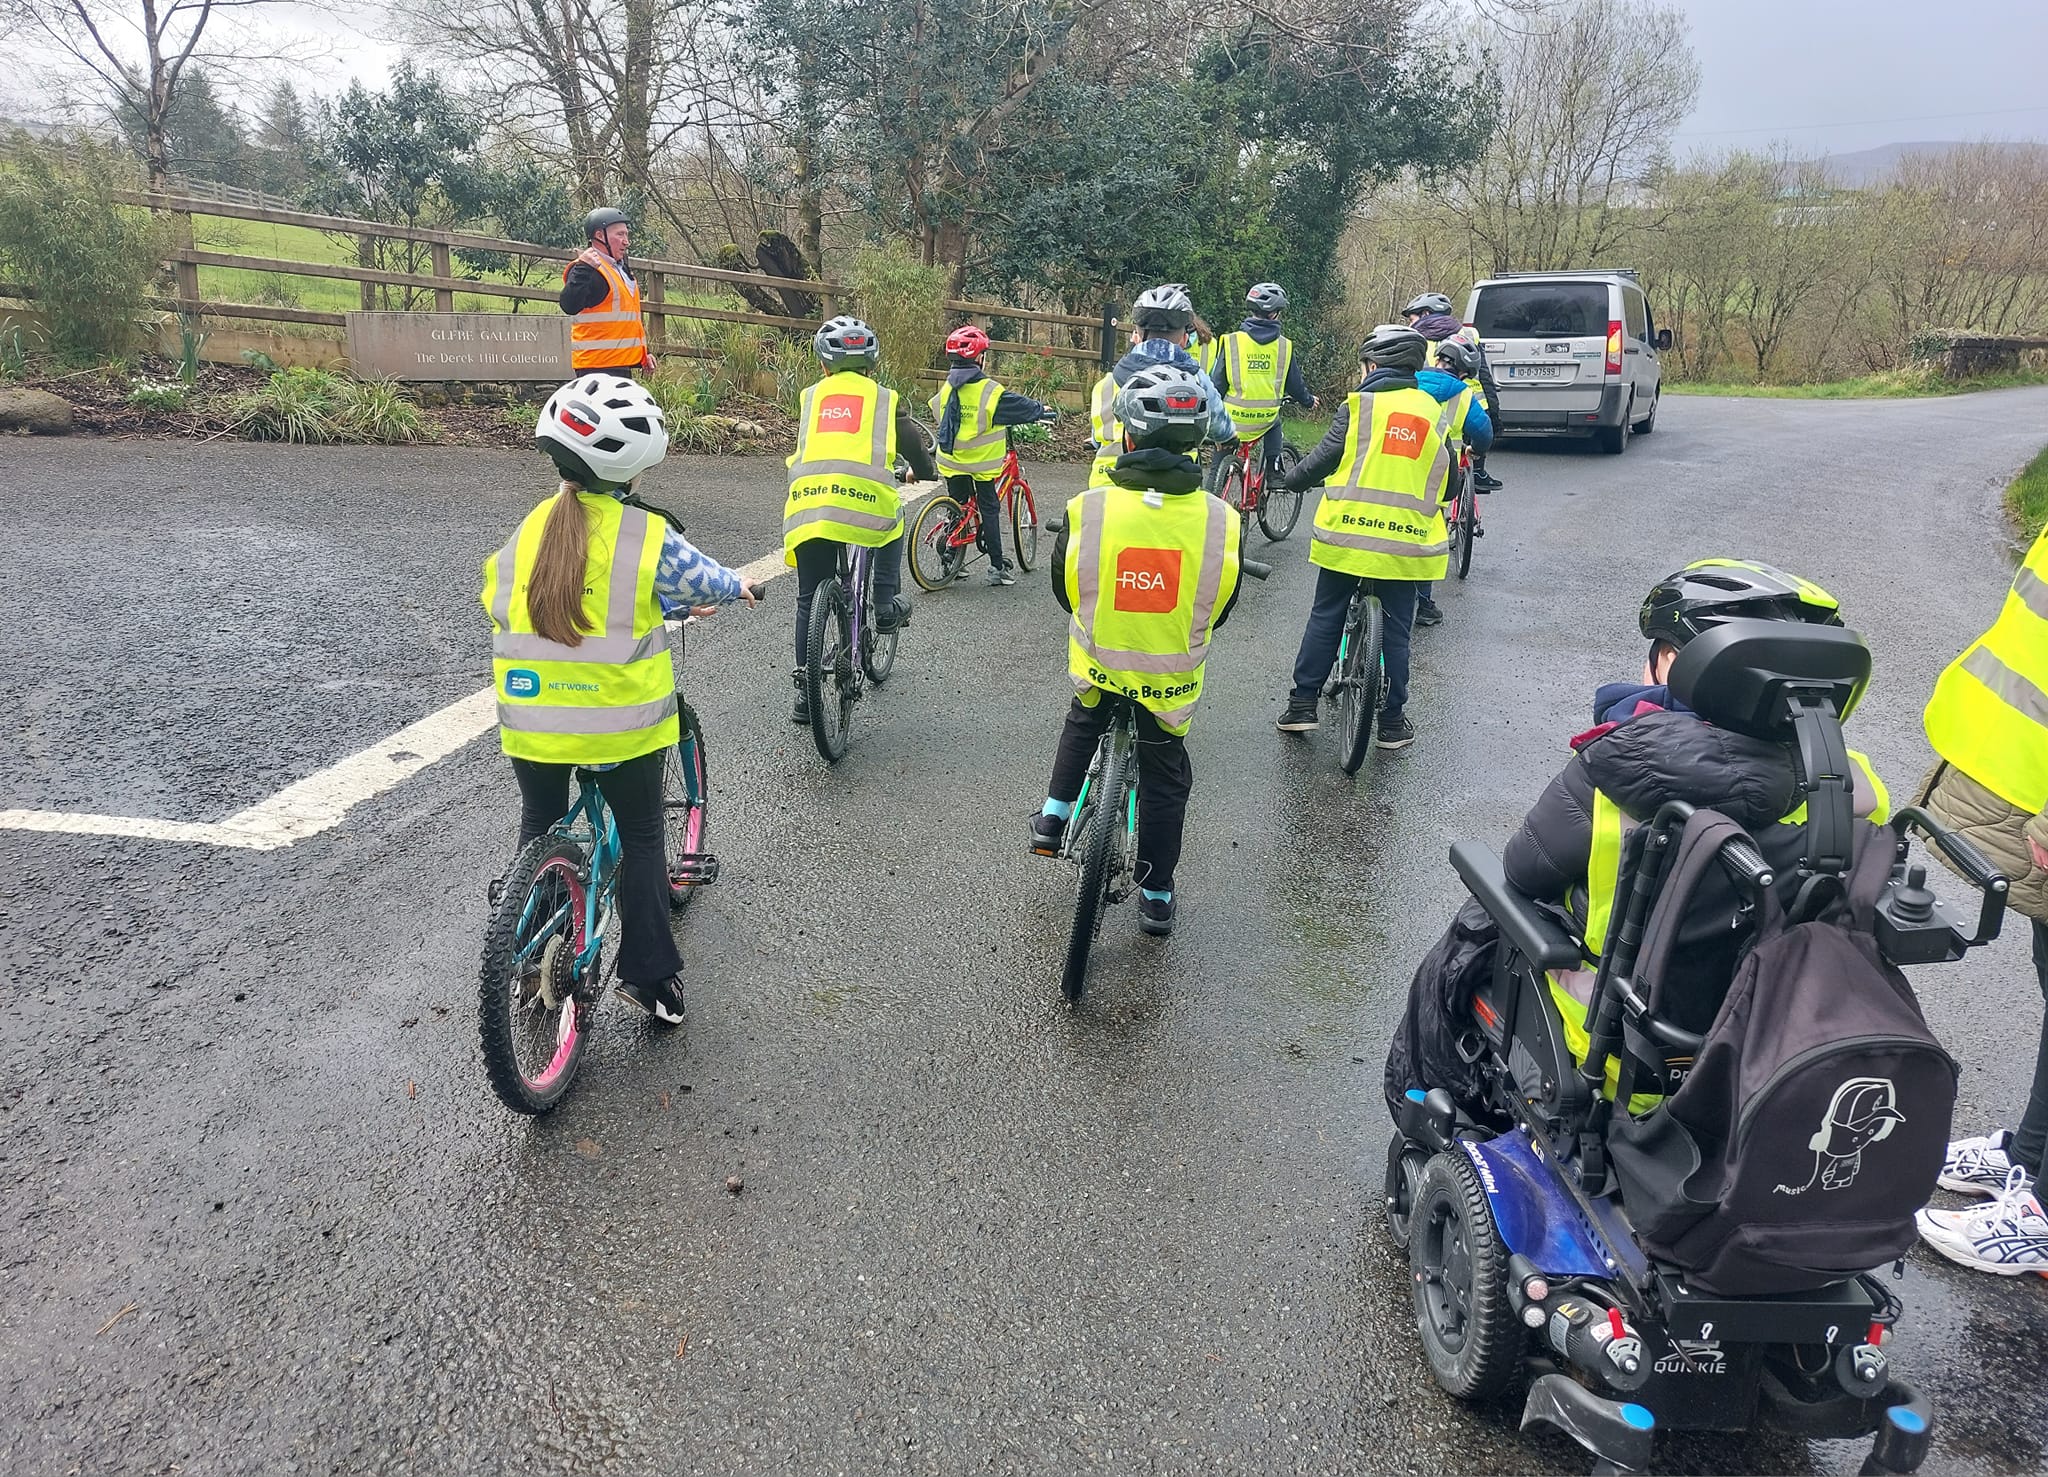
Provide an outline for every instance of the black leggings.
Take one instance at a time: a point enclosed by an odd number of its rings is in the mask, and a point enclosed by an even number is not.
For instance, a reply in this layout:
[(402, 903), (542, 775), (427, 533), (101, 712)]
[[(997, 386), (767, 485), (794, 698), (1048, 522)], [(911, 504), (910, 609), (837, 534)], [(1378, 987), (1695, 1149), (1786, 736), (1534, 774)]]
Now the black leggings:
[[(845, 547), (851, 556), (853, 549), (834, 540), (815, 538), (798, 545), (795, 551), (797, 586), (794, 641), (796, 667), (800, 670), (806, 666), (808, 626), (818, 585), (837, 577), (839, 552)], [(872, 597), (878, 608), (893, 600), (900, 590), (904, 541), (899, 537), (873, 550), (872, 573)]]
[(998, 478), (980, 479), (968, 474), (951, 474), (946, 479), (949, 494), (964, 507), (972, 500), (979, 504), (979, 545), (989, 558), (992, 567), (999, 570), (1007, 567), (1003, 554), (1001, 520), (1002, 508), (996, 492)]
[[(597, 773), (597, 783), (615, 819), (622, 848), (617, 891), (619, 923), (617, 971), (620, 980), (638, 985), (659, 982), (680, 971), (684, 963), (670, 929), (669, 880), (665, 853), (662, 771), (666, 747)], [(576, 766), (512, 758), (521, 793), (520, 848), (546, 832), (569, 811), (569, 782)]]
[[(1183, 738), (1165, 731), (1148, 709), (1136, 706), (1136, 726), (1140, 825), (1135, 879), (1141, 888), (1170, 893), (1182, 843), (1185, 815), (1194, 776)], [(1091, 759), (1117, 708), (1106, 696), (1090, 707), (1077, 696), (1070, 707), (1057, 749), (1047, 796), (1055, 801), (1073, 802), (1079, 795)]]

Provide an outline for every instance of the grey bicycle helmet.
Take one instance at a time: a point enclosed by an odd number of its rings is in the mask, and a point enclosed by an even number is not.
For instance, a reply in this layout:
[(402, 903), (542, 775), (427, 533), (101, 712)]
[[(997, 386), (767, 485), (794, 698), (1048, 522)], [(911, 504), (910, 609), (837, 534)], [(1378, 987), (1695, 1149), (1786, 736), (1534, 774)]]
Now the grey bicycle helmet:
[(1246, 299), (1247, 304), (1257, 313), (1264, 315), (1275, 315), (1285, 310), (1289, 305), (1288, 295), (1276, 282), (1262, 282), (1249, 289)]
[(819, 359), (829, 368), (873, 368), (879, 359), (879, 347), (875, 333), (863, 320), (847, 315), (841, 315), (826, 321), (814, 335), (814, 349)]
[(1186, 288), (1180, 284), (1164, 284), (1145, 290), (1135, 301), (1132, 318), (1141, 331), (1184, 332), (1191, 328), (1193, 319), (1192, 303)]
[(1434, 344), (1434, 357), (1439, 367), (1461, 379), (1471, 380), (1478, 377), (1481, 363), (1479, 352), (1474, 346), (1458, 338), (1446, 338)]
[(586, 242), (596, 237), (599, 232), (617, 224), (630, 224), (628, 218), (623, 212), (611, 207), (599, 207), (589, 212), (584, 221), (584, 235)]
[(1679, 649), (1705, 631), (1729, 619), (1758, 619), (1840, 626), (1842, 621), (1837, 600), (1820, 586), (1767, 564), (1739, 559), (1713, 558), (1698, 560), (1660, 581), (1644, 599), (1638, 622), (1644, 637)]
[(1451, 300), (1444, 294), (1431, 292), (1419, 295), (1408, 303), (1401, 311), (1404, 316), (1431, 315), (1449, 315), (1453, 312)]
[(1190, 451), (1202, 442), (1210, 418), (1203, 386), (1194, 374), (1175, 366), (1164, 364), (1140, 371), (1118, 388), (1112, 403), (1112, 412), (1135, 448), (1156, 447), (1179, 452)]
[(1413, 329), (1402, 325), (1385, 324), (1375, 327), (1362, 345), (1360, 351), (1361, 362), (1414, 371), (1424, 367), (1429, 346), (1428, 341)]

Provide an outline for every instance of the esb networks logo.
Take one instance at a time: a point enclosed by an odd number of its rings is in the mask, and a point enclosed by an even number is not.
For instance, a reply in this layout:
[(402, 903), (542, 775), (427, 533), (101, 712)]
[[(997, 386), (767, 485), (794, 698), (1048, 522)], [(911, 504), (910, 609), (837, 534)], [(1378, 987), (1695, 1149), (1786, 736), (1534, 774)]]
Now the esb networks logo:
[(1132, 613), (1160, 613), (1173, 611), (1179, 604), (1182, 550), (1130, 547), (1120, 551), (1117, 558), (1114, 609)]
[(844, 433), (857, 433), (862, 429), (865, 407), (863, 399), (858, 395), (847, 393), (837, 393), (821, 398), (816, 415), (816, 429), (821, 432)]
[(1432, 424), (1425, 419), (1411, 414), (1396, 412), (1390, 416), (1380, 446), (1383, 453), (1414, 460), (1421, 457)]

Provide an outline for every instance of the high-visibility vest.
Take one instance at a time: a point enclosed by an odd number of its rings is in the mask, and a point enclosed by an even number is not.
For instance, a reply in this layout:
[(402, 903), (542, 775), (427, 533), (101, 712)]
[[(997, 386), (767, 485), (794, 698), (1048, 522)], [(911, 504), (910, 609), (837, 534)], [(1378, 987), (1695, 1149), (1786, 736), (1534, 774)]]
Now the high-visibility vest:
[(664, 540), (663, 523), (611, 496), (579, 492), (588, 532), (583, 589), (585, 635), (576, 646), (555, 643), (536, 633), (526, 602), (553, 499), (543, 503), (525, 518), (511, 539), (484, 562), (482, 600), (493, 624), (492, 656), (502, 748), (509, 755), (541, 762), (590, 765), (623, 762), (679, 741), (675, 675), (655, 582)]
[(1993, 626), (1943, 671), (1923, 715), (1924, 729), (1935, 752), (1967, 776), (2029, 816), (2048, 811), (2048, 529), (2029, 549)]
[(936, 460), (942, 475), (969, 475), (985, 481), (995, 477), (1006, 456), (1006, 432), (992, 423), (995, 409), (1003, 392), (1000, 386), (986, 377), (960, 387), (942, 386), (929, 403), (935, 426), (943, 417), (946, 398), (956, 396), (959, 406), (959, 426), (951, 453), (939, 447)]
[(1226, 605), (1239, 579), (1240, 518), (1218, 499), (1206, 493), (1160, 494), (1113, 486), (1087, 489), (1068, 502), (1065, 583), (1073, 613), (1069, 629), (1069, 672), (1084, 703), (1094, 703), (1102, 692), (1127, 696), (1142, 705), (1171, 733), (1186, 734), (1202, 693), (1204, 668), (1216, 613)]
[(1420, 388), (1402, 388), (1368, 393), (1355, 391), (1348, 399), (1349, 422), (1343, 457), (1325, 488), (1316, 512), (1310, 558), (1318, 566), (1362, 577), (1422, 581), (1441, 580), (1447, 575), (1449, 539), (1440, 504), (1451, 466), (1451, 429), (1463, 397), (1443, 406)]
[(1212, 363), (1219, 353), (1227, 374), (1228, 387), (1224, 397), (1238, 440), (1250, 440), (1263, 435), (1277, 423), (1280, 415), (1293, 352), (1291, 341), (1282, 336), (1268, 344), (1261, 344), (1239, 329), (1221, 336), (1212, 349)]
[(1464, 445), (1463, 428), (1469, 408), (1478, 397), (1475, 389), (1470, 382), (1462, 382), (1467, 386), (1448, 403), (1453, 415), (1447, 434), (1452, 445), (1454, 458)]
[(576, 371), (598, 368), (636, 368), (642, 364), (647, 348), (637, 285), (613, 260), (593, 246), (585, 249), (564, 270), (564, 282), (576, 262), (591, 266), (604, 278), (608, 288), (605, 300), (573, 316), (571, 325), (572, 365)]
[(821, 537), (856, 546), (882, 547), (901, 534), (900, 497), (894, 478), (896, 393), (853, 371), (839, 371), (806, 389), (801, 397), (797, 448), (786, 460), (790, 478), (783, 523), (786, 562), (793, 567), (797, 545)]
[(1110, 471), (1124, 450), (1124, 431), (1113, 410), (1113, 402), (1118, 387), (1113, 372), (1106, 373), (1095, 383), (1090, 396), (1091, 431), (1098, 448), (1091, 468), (1089, 487), (1108, 485)]

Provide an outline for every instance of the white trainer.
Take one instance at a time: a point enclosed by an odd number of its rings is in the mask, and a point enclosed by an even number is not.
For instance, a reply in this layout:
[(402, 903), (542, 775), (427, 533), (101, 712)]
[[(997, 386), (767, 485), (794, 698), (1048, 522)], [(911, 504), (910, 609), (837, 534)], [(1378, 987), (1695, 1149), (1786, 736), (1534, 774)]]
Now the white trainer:
[(2014, 1276), (2029, 1272), (2048, 1278), (2048, 1219), (2023, 1168), (2013, 1167), (2003, 1194), (1985, 1204), (1958, 1211), (1920, 1210), (1915, 1219), (1922, 1238), (1941, 1255), (1961, 1265), (2002, 1276)]

